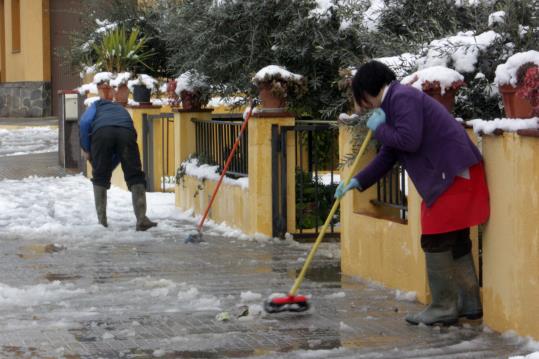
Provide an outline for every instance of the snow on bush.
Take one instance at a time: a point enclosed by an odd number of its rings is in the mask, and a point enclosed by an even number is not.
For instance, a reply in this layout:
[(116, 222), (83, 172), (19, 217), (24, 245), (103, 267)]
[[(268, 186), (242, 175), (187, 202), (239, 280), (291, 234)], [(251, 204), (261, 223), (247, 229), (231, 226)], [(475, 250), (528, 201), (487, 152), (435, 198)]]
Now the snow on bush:
[(446, 66), (451, 62), (457, 72), (466, 73), (474, 72), (478, 61), (478, 57), (482, 51), (486, 50), (489, 46), (493, 44), (496, 39), (500, 38), (500, 35), (491, 30), (480, 34), (476, 36), (473, 31), (459, 32), (457, 35), (431, 41), (427, 47), (428, 49), (426, 57), (417, 62), (420, 69), (435, 66)]
[(496, 75), (494, 81), (498, 86), (500, 86), (509, 84), (516, 88), (518, 80), (517, 76), (517, 72), (521, 65), (528, 63), (534, 63), (539, 66), (539, 51), (531, 50), (526, 52), (517, 53), (508, 58), (506, 62), (497, 66), (496, 71)]
[(209, 85), (206, 77), (193, 70), (182, 73), (176, 80), (176, 87), (175, 91), (177, 95), (180, 95), (182, 91), (193, 92), (200, 91), (204, 89), (209, 89)]

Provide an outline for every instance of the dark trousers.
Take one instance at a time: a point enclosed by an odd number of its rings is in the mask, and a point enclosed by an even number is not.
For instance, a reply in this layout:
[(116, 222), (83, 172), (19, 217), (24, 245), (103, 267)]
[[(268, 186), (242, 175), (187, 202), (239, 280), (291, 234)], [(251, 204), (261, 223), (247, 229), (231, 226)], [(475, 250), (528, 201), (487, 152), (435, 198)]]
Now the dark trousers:
[(145, 175), (142, 169), (138, 146), (136, 141), (137, 135), (134, 129), (112, 126), (109, 126), (98, 129), (91, 137), (91, 158), (93, 170), (92, 173), (92, 181), (94, 185), (110, 188), (110, 182), (115, 163), (113, 156), (119, 159), (128, 188), (135, 184), (146, 184)]
[(445, 252), (451, 250), (455, 260), (471, 252), (470, 228), (466, 228), (464, 229), (445, 233), (424, 235), (421, 236), (421, 245), (424, 252), (432, 253)]

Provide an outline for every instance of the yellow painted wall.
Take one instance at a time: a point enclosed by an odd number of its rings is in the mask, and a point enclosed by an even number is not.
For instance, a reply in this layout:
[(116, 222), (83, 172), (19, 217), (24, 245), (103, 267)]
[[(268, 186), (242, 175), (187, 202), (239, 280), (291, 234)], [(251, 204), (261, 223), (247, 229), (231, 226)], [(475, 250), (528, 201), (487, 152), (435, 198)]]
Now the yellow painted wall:
[(5, 39), (5, 63), (6, 75), (4, 80), (8, 82), (31, 81), (51, 81), (50, 64), (50, 27), (48, 15), (48, 0), (20, 0), (21, 45), (21, 51), (17, 53), (12, 53), (12, 38), (11, 1), (4, 1), (6, 38)]
[[(216, 198), (212, 206), (207, 219), (210, 219), (218, 223), (226, 222), (228, 225), (239, 229), (246, 233), (252, 233), (250, 222), (249, 199), (249, 189), (242, 189), (241, 187), (222, 183)], [(200, 180), (197, 178), (189, 176), (184, 176), (181, 184), (176, 185), (176, 205), (182, 210), (186, 210), (193, 209), (195, 213), (202, 214), (206, 208), (217, 183), (216, 181), (208, 180)]]
[(501, 136), (484, 136), (483, 141), (483, 149), (488, 182), (491, 198), (491, 217), (485, 228), (483, 240), (483, 289), (484, 323), (495, 330), (502, 331), (513, 329), (523, 336), (530, 336), (539, 340), (539, 161), (539, 137), (523, 137), (513, 133), (506, 133)]
[[(409, 182), (408, 209), (408, 224), (399, 223), (396, 216), (398, 212), (383, 209), (371, 204), (370, 200), (376, 198), (376, 187), (374, 186), (363, 192), (355, 191), (346, 195), (341, 202), (341, 264), (343, 273), (379, 282), (391, 288), (395, 288), (406, 291), (415, 291), (419, 300), (425, 303), (428, 299), (428, 287), (426, 279), (424, 255), (420, 245), (420, 222), (419, 218), (420, 198), (411, 182)], [(339, 145), (341, 158), (350, 151), (350, 133), (340, 130)], [(370, 146), (360, 164), (360, 168), (364, 167), (375, 155), (374, 147)], [(340, 175), (344, 178), (350, 169), (346, 168)], [(390, 216), (396, 220), (387, 220)]]

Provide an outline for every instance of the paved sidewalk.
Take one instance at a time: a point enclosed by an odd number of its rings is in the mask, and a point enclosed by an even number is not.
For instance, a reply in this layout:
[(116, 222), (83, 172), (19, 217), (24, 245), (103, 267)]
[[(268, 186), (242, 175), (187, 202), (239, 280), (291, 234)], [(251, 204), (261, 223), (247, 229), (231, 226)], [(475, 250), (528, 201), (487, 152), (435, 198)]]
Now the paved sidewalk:
[(58, 126), (58, 117), (52, 116), (46, 117), (0, 117), (0, 127), (11, 126)]
[[(43, 295), (39, 298), (23, 298), (21, 303), (9, 305), (9, 297), (0, 297), (0, 358), (289, 358), (500, 358), (529, 353), (514, 339), (484, 330), (480, 322), (470, 322), (458, 327), (444, 328), (414, 327), (404, 323), (405, 313), (422, 309), (420, 304), (395, 299), (395, 291), (341, 275), (337, 243), (323, 243), (301, 290), (312, 295), (313, 310), (300, 314), (286, 313), (268, 315), (261, 312), (261, 301), (274, 292), (287, 292), (300, 268), (309, 245), (277, 240), (238, 240), (209, 233), (204, 235), (206, 242), (196, 245), (183, 243), (187, 233), (195, 227), (193, 222), (177, 222), (174, 228), (159, 226), (138, 239), (130, 225), (116, 224), (116, 230), (133, 234), (133, 241), (100, 240), (92, 241), (77, 241), (77, 229), (61, 238), (50, 238), (47, 233), (38, 233), (28, 238), (0, 233), (2, 252), (0, 286), (17, 292), (43, 285)], [(0, 178), (21, 178), (30, 173), (19, 170), (25, 166), (41, 176), (52, 176), (49, 165), (36, 166), (55, 154), (0, 158)], [(216, 316), (227, 311), (231, 320), (219, 321)]]

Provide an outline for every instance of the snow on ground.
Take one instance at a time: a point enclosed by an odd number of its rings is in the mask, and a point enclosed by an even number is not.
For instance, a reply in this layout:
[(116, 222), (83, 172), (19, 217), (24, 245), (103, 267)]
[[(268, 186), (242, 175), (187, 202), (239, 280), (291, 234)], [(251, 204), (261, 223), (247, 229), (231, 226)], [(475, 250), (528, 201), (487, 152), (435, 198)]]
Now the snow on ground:
[(58, 151), (58, 129), (54, 127), (25, 127), (21, 128), (11, 129), (0, 128), (0, 157), (20, 155), (32, 153), (41, 153)]

